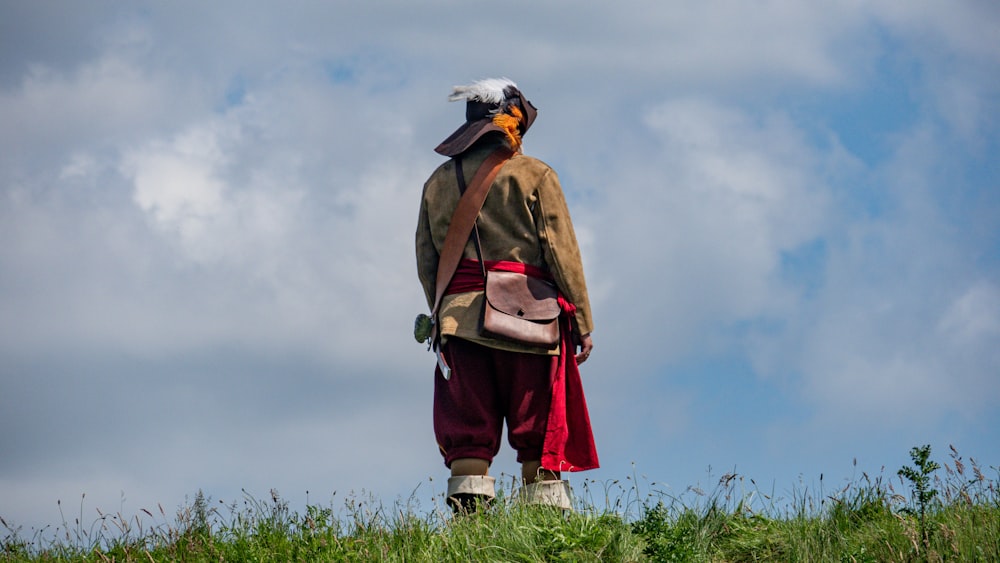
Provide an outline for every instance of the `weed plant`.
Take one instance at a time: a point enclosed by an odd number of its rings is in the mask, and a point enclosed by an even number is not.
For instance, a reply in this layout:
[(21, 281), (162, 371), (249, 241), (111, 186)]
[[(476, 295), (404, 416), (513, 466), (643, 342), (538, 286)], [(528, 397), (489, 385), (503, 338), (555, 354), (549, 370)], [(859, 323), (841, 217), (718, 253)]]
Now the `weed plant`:
[(635, 561), (902, 561), (1000, 561), (1000, 497), (995, 466), (989, 479), (975, 460), (965, 461), (953, 447), (948, 461), (939, 465), (931, 460), (929, 446), (910, 450), (915, 467), (905, 467), (891, 476), (864, 474), (829, 494), (824, 489), (822, 474), (819, 489), (800, 488), (787, 499), (760, 489), (754, 480), (732, 473), (721, 476), (710, 493), (691, 486), (679, 495), (635, 475), (607, 482), (584, 480), (578, 486), (574, 512), (520, 504), (511, 478), (491, 505), (470, 516), (453, 517), (439, 494), (425, 510), (415, 497), (387, 506), (370, 497), (350, 495), (338, 505), (320, 506), (308, 503), (304, 513), (293, 512), (275, 490), (263, 501), (245, 493), (241, 503), (214, 502), (200, 492), (171, 518), (161, 507), (129, 518), (99, 513), (97, 520), (85, 525), (82, 514), (52, 530), (32, 531), (28, 537), (17, 527), (0, 518), (0, 561)]

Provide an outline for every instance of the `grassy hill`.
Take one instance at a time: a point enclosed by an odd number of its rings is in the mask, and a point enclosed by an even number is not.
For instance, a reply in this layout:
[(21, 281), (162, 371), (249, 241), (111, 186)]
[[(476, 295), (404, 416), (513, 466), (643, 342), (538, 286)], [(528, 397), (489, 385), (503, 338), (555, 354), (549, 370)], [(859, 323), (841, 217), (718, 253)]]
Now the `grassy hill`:
[(134, 516), (104, 515), (90, 525), (62, 523), (51, 540), (37, 530), (27, 537), (24, 531), (1, 519), (0, 561), (527, 561), (848, 561), (871, 562), (908, 561), (1000, 561), (1000, 496), (994, 467), (989, 478), (975, 461), (966, 461), (952, 449), (949, 462), (933, 462), (929, 446), (911, 449), (912, 464), (889, 476), (863, 477), (832, 493), (802, 493), (780, 505), (753, 482), (735, 474), (723, 475), (713, 492), (690, 489), (682, 500), (640, 485), (633, 477), (609, 483), (585, 481), (578, 486), (575, 512), (520, 504), (514, 490), (504, 490), (489, 507), (469, 516), (453, 517), (441, 498), (431, 510), (421, 510), (411, 502), (385, 506), (374, 499), (347, 498), (341, 507), (307, 506), (304, 514), (295, 512), (275, 493), (264, 501), (247, 496), (241, 504), (221, 505), (198, 493), (191, 504), (170, 517), (163, 509)]

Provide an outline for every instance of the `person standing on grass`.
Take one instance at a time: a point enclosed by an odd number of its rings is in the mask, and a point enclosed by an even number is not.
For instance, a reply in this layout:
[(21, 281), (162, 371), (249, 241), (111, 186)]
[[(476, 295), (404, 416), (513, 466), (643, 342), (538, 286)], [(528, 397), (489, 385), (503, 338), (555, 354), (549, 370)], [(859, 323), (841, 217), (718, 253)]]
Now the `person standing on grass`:
[[(577, 365), (586, 361), (593, 350), (593, 324), (581, 257), (565, 198), (556, 174), (546, 163), (521, 153), (522, 138), (534, 121), (538, 111), (509, 79), (485, 79), (466, 86), (455, 86), (449, 101), (466, 101), (466, 122), (434, 150), (450, 159), (439, 166), (424, 184), (416, 233), (416, 255), (419, 278), (431, 309), (438, 300), (436, 282), (439, 259), (452, 216), (464, 188), (491, 154), (506, 150), (508, 156), (493, 181), (476, 222), (480, 249), (472, 236), (465, 246), (459, 267), (443, 295), (434, 320), (435, 341), (450, 373), (443, 372), (440, 363), (435, 372), (433, 412), (434, 433), (446, 466), (450, 468), (447, 499), (456, 512), (472, 510), (495, 496), (495, 479), (487, 474), (499, 449), (505, 420), (510, 443), (522, 468), (523, 487), (519, 494), (530, 502), (571, 508), (568, 486), (560, 472), (594, 469), (599, 465)], [(481, 335), (484, 287), (480, 253), (489, 269), (515, 266), (555, 283), (563, 308), (561, 344), (554, 349), (539, 348)]]

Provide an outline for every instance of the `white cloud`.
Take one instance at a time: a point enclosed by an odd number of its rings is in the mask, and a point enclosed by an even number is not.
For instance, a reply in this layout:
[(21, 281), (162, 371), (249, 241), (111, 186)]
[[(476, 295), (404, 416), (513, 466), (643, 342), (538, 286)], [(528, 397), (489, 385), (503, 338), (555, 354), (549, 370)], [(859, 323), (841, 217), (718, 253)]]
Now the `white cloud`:
[(203, 104), (184, 83), (115, 54), (109, 54), (69, 72), (56, 71), (40, 63), (33, 65), (15, 90), (0, 92), (0, 120), (7, 124), (7, 134), (0, 135), (0, 148), (4, 154), (0, 159), (10, 171), (44, 166), (45, 159), (59, 158), (62, 152), (72, 152), (84, 149), (106, 149), (110, 146), (134, 142), (188, 113), (203, 110)]
[[(969, 57), (990, 59), (995, 63), (1000, 61), (1000, 37), (996, 32), (1000, 17), (1000, 9), (994, 4), (977, 0), (967, 0), (943, 4), (929, 0), (919, 0), (902, 5), (891, 0), (882, 0), (871, 5), (872, 14), (887, 27), (924, 49), (943, 47), (954, 54)], [(930, 54), (922, 51), (921, 56)]]
[(70, 160), (62, 169), (59, 175), (59, 180), (71, 180), (77, 178), (86, 178), (95, 175), (98, 171), (99, 163), (92, 155), (84, 153), (77, 153), (72, 156)]
[(1000, 111), (1000, 84), (992, 78), (1000, 62), (1000, 11), (994, 3), (971, 0), (944, 4), (924, 0), (903, 5), (890, 1), (879, 2), (872, 5), (873, 16), (888, 30), (894, 40), (904, 45), (913, 59), (911, 64), (927, 77), (917, 87), (928, 91), (925, 110), (929, 119), (943, 119), (959, 139), (977, 148), (998, 124), (997, 115)]
[(127, 156), (123, 168), (125, 174), (133, 179), (135, 186), (133, 199), (139, 207), (150, 215), (158, 227), (176, 233), (189, 252), (196, 257), (204, 257), (205, 246), (218, 236), (211, 228), (226, 210), (227, 203), (224, 198), (225, 186), (217, 175), (216, 168), (220, 166), (222, 156), (212, 134), (206, 131), (195, 131), (181, 137), (167, 147), (147, 149)]
[[(879, 180), (870, 187), (884, 200), (880, 212), (870, 215), (841, 215), (844, 224), (833, 224), (824, 234), (827, 244), (822, 287), (813, 298), (801, 301), (787, 316), (788, 327), (777, 336), (757, 339), (755, 354), (764, 374), (773, 373), (767, 366), (782, 365), (786, 375), (801, 383), (804, 397), (832, 419), (851, 412), (862, 425), (871, 420), (896, 427), (920, 423), (956, 411), (972, 417), (994, 407), (992, 399), (999, 390), (991, 375), (1000, 365), (996, 352), (987, 351), (984, 342), (996, 324), (995, 288), (969, 265), (976, 251), (963, 241), (963, 228), (954, 224), (942, 202), (949, 200), (939, 188), (950, 184), (940, 170), (948, 158), (948, 142), (924, 125), (900, 137), (893, 157), (869, 175)], [(979, 309), (977, 315), (969, 315), (972, 302)]]
[(982, 346), (997, 342), (1000, 337), (1000, 288), (995, 284), (984, 280), (974, 284), (953, 301), (942, 317), (937, 328), (944, 337), (951, 341), (958, 347), (972, 351)]
[[(616, 313), (609, 338), (629, 353), (641, 353), (645, 343), (662, 359), (673, 360), (704, 352), (719, 343), (709, 327), (723, 327), (744, 321), (784, 315), (795, 293), (779, 279), (781, 254), (821, 236), (828, 225), (831, 209), (820, 167), (825, 157), (804, 143), (802, 134), (780, 113), (757, 118), (735, 108), (701, 101), (677, 100), (662, 103), (647, 114), (647, 121), (658, 142), (627, 162), (599, 217), (597, 252), (604, 260), (595, 266), (599, 283), (610, 284), (614, 292), (602, 306)], [(629, 306), (632, 295), (648, 296), (649, 306)]]

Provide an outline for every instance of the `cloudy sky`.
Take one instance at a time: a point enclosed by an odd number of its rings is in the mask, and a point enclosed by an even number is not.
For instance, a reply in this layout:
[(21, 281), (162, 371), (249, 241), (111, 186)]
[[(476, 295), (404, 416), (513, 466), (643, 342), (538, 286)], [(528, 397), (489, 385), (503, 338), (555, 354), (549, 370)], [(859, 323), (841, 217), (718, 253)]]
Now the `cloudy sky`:
[[(60, 523), (59, 501), (96, 519), (96, 509), (133, 514), (161, 503), (170, 513), (198, 491), (227, 502), (276, 489), (295, 506), (323, 504), (363, 490), (390, 503), (413, 492), (426, 508), (446, 477), (431, 432), (432, 357), (412, 339), (412, 319), (426, 308), (415, 272), (413, 237), (422, 182), (442, 159), (431, 150), (463, 120), (463, 107), (445, 101), (452, 85), (492, 76), (512, 77), (540, 110), (524, 149), (559, 171), (582, 246), (596, 321), (594, 357), (582, 368), (603, 468), (573, 477), (604, 482), (637, 474), (677, 496), (732, 470), (785, 497), (825, 476), (827, 486), (907, 464), (909, 447), (929, 443), (943, 462), (950, 444), (985, 467), (1000, 463), (1000, 9), (994, 0), (626, 2), (583, 8), (577, 2), (511, 2), (471, 8), (468, 2), (38, 2), (0, 1), (0, 517), (26, 527)], [(513, 453), (505, 447), (493, 471), (513, 473)]]

